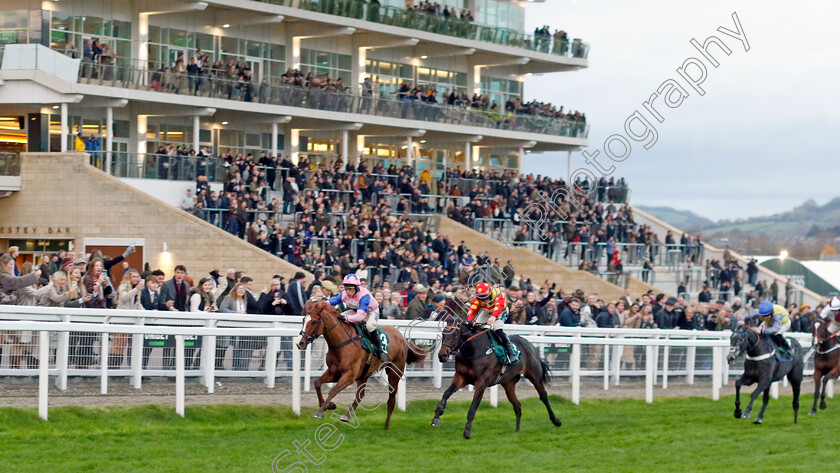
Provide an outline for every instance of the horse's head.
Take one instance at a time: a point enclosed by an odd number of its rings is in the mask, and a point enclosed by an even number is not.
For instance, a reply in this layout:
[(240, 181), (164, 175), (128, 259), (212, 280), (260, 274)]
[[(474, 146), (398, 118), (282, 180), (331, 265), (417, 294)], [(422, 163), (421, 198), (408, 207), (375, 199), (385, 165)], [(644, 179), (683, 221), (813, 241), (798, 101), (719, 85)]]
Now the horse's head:
[(737, 358), (744, 354), (748, 347), (748, 337), (747, 332), (740, 330), (735, 330), (730, 337), (730, 346), (727, 358), (728, 364), (732, 364)]
[(459, 350), (465, 339), (469, 337), (473, 333), (474, 327), (451, 314), (447, 314), (447, 316), (441, 320), (446, 323), (442, 333), (442, 340), (438, 355), (440, 361), (444, 362), (448, 359), (450, 355)]
[(319, 301), (309, 300), (304, 307), (304, 317), (297, 346), (300, 350), (304, 350), (306, 346), (325, 333), (326, 330), (323, 316), (328, 313), (328, 308), (331, 308), (326, 300)]
[(818, 317), (815, 321), (812, 330), (812, 345), (816, 346), (821, 344), (827, 340), (831, 337), (831, 335), (828, 329), (828, 325), (825, 321)]

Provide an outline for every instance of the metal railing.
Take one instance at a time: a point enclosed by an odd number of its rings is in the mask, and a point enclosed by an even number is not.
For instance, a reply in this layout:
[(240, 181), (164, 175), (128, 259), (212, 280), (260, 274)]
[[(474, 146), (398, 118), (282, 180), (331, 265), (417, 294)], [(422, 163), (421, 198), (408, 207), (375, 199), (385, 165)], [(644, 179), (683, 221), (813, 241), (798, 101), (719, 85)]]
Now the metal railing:
[[(145, 377), (175, 376), (176, 412), (184, 416), (185, 377), (198, 378), (210, 394), (214, 393), (215, 379), (222, 377), (255, 377), (264, 379), (267, 389), (274, 388), (277, 378), (291, 379), (293, 412), (300, 414), (302, 391), (309, 391), (313, 377), (323, 366), (327, 349), (321, 339), (302, 352), (293, 344), (301, 327), (301, 316), (280, 316), (34, 307), (0, 305), (0, 334), (4, 335), (6, 348), (14, 351), (25, 333), (29, 344), (18, 351), (32, 354), (34, 360), (25, 367), (11, 365), (8, 361), (0, 367), (0, 376), (39, 376), (39, 415), (47, 420), (49, 377), (53, 375), (58, 390), (68, 389), (68, 376), (99, 377), (102, 394), (107, 394), (112, 377), (129, 377), (130, 385), (139, 390)], [(718, 399), (721, 387), (741, 371), (724, 363), (724, 349), (729, 346), (730, 331), (593, 328), (517, 325), (508, 324), (505, 331), (523, 336), (534, 345), (555, 376), (571, 376), (571, 401), (579, 403), (582, 377), (602, 378), (605, 391), (619, 385), (622, 377), (643, 377), (645, 381), (645, 400), (652, 403), (656, 383), (665, 390), (674, 377), (682, 377), (687, 384), (694, 384), (697, 376), (712, 376), (712, 399)], [(400, 320), (381, 320), (379, 325), (396, 327), (405, 337), (429, 348), (429, 355), (424, 362), (407, 368), (398, 395), (400, 408), (405, 409), (405, 385), (409, 379), (426, 378), (439, 390), (443, 377), (454, 374), (453, 362), (439, 362), (436, 344), (444, 328), (441, 323)], [(81, 342), (90, 363), (81, 368), (74, 366)], [(807, 349), (810, 345), (810, 334), (789, 333)], [(237, 349), (245, 362), (227, 369), (231, 356)], [(127, 356), (115, 364), (113, 347), (122, 347)], [(810, 352), (806, 357), (806, 375), (814, 371)], [(491, 405), (499, 394), (491, 390)]]
[(192, 75), (182, 72), (98, 64), (80, 67), (78, 81), (82, 83), (115, 87), (143, 89), (175, 94), (224, 99), (345, 113), (368, 115), (506, 130), (568, 137), (587, 138), (589, 127), (585, 122), (461, 107), (410, 100), (397, 100), (356, 95), (351, 93), (271, 83), (228, 79), (220, 70), (201, 75)]
[(506, 28), (485, 26), (457, 18), (439, 16), (429, 13), (369, 3), (357, 0), (258, 0), (265, 3), (298, 8), (306, 10), (417, 30), (531, 50), (564, 57), (587, 58), (590, 48), (589, 44), (576, 40), (572, 41), (557, 39), (552, 35), (534, 35), (522, 33)]

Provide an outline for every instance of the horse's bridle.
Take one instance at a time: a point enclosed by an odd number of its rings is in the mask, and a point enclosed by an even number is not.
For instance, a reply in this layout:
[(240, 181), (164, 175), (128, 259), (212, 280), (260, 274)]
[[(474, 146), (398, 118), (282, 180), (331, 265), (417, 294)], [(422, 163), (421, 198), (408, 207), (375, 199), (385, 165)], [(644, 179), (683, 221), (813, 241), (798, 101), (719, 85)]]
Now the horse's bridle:
[[(749, 347), (745, 350), (743, 350), (743, 353), (747, 353), (751, 350), (759, 345), (761, 340), (761, 336), (760, 331), (757, 335), (757, 340), (755, 344)], [(732, 332), (735, 334), (743, 334), (747, 343), (749, 338), (746, 330), (737, 330)], [(736, 357), (741, 355), (742, 353), (740, 350), (740, 343), (738, 347), (739, 348), (739, 352)], [(734, 347), (730, 347), (730, 350), (734, 350)]]
[[(324, 336), (331, 331), (336, 328), (341, 324), (337, 323), (332, 327), (328, 328), (321, 334), (316, 336), (312, 336), (308, 334), (304, 331), (305, 326), (303, 326), (299, 334), (299, 335), (303, 337), (307, 345), (308, 345), (322, 335)], [(326, 328), (326, 323), (323, 318), (322, 319), (319, 314), (319, 321), (324, 323)], [(308, 313), (307, 315), (311, 317)]]
[(826, 354), (836, 350), (840, 348), (840, 344), (835, 344), (835, 346), (830, 348), (826, 350), (821, 350), (820, 347), (827, 342), (828, 342), (840, 335), (840, 331), (836, 333), (832, 334), (825, 338), (821, 340), (817, 340), (817, 335), (815, 334), (812, 335), (812, 345), (815, 351), (819, 354)]

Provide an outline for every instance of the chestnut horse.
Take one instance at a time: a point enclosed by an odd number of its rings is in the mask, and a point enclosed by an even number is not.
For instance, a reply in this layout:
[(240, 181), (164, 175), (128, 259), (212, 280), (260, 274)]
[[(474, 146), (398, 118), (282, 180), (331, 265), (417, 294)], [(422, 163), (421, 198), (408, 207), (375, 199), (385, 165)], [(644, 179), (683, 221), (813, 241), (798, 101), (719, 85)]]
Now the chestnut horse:
[(829, 379), (837, 378), (840, 373), (840, 338), (837, 334), (831, 335), (828, 330), (828, 325), (824, 320), (818, 319), (814, 324), (812, 333), (813, 339), (812, 345), (815, 349), (814, 360), (814, 375), (815, 389), (813, 406), (808, 415), (815, 415), (817, 411), (817, 403), (819, 397), (820, 401), (820, 409), (826, 409), (825, 394), (826, 385)]
[[(357, 385), (356, 394), (349, 411), (340, 419), (348, 422), (365, 394), (365, 384), (370, 376), (383, 369), (388, 373), (389, 393), (385, 426), (388, 430), (395, 403), (398, 385), (407, 364), (420, 363), (428, 354), (408, 344), (400, 332), (393, 326), (382, 327), (389, 337), (388, 348), (388, 360), (385, 364), (377, 356), (372, 356), (363, 349), (361, 340), (353, 326), (339, 318), (337, 310), (326, 301), (318, 301), (310, 300), (305, 304), (303, 325), (297, 347), (302, 350), (316, 339), (323, 335), (329, 348), (326, 358), (327, 370), (314, 383), (320, 407), (313, 417), (323, 418), (325, 410), (335, 409), (336, 405), (332, 402), (333, 398), (355, 381)], [(325, 383), (336, 383), (324, 400), (321, 387)]]

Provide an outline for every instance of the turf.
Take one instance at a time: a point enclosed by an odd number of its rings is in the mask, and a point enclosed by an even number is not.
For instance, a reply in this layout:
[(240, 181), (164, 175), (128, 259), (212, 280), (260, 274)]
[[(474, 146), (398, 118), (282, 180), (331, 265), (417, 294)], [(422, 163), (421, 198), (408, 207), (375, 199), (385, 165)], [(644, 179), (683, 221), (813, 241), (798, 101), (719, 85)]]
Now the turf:
[[(563, 420), (563, 427), (554, 428), (537, 398), (523, 401), (522, 432), (514, 433), (514, 413), (502, 396), (497, 410), (483, 402), (473, 425), (473, 438), (467, 441), (462, 438), (468, 403), (450, 403), (439, 427), (429, 426), (437, 401), (416, 401), (409, 404), (407, 412), (395, 411), (390, 431), (384, 431), (384, 406), (372, 411), (360, 411), (356, 428), (329, 419), (315, 420), (310, 409), (299, 418), (284, 406), (188, 406), (185, 419), (177, 417), (170, 406), (141, 406), (100, 409), (80, 408), (52, 408), (49, 422), (40, 421), (34, 410), (0, 408), (0, 472), (22, 472), (270, 472), (276, 457), (287, 449), (292, 454), (276, 462), (274, 471), (280, 471), (301, 460), (309, 471), (436, 472), (503, 472), (516, 473), (536, 471), (689, 472), (821, 471), (828, 465), (836, 464), (836, 451), (823, 441), (837, 426), (837, 413), (830, 408), (815, 417), (806, 416), (811, 397), (807, 394), (798, 425), (794, 425), (789, 396), (771, 401), (762, 427), (732, 416), (734, 398), (729, 397), (717, 402), (700, 398), (662, 398), (649, 405), (639, 400), (621, 399), (584, 401), (578, 407), (559, 397), (551, 397), (552, 405)], [(313, 443), (317, 427), (325, 423), (336, 425), (337, 432), (326, 443), (342, 442), (332, 451), (323, 451)], [(310, 440), (309, 450), (321, 464), (316, 466), (295, 451), (294, 440), (300, 443)]]

